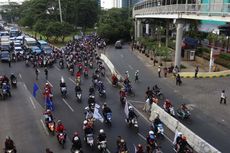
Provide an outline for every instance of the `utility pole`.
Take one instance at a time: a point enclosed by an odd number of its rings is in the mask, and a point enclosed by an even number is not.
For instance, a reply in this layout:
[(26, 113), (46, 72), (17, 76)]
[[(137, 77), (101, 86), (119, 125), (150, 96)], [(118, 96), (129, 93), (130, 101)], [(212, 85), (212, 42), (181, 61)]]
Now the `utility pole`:
[(59, 7), (60, 19), (61, 24), (63, 22), (62, 15), (61, 4), (60, 0), (58, 0)]

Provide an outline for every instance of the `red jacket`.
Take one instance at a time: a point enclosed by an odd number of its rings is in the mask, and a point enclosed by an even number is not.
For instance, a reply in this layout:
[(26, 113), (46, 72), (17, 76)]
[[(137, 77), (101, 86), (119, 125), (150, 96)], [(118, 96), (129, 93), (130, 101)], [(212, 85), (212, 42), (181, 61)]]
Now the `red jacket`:
[(64, 125), (63, 124), (59, 124), (58, 126), (57, 124), (56, 131), (58, 133), (60, 133), (64, 131), (65, 129)]

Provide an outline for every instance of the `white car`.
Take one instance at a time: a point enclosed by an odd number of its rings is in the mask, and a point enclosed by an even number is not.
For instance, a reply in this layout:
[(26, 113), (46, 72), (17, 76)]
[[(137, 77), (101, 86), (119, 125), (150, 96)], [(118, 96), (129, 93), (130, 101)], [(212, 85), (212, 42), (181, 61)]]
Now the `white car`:
[(20, 47), (14, 47), (14, 53), (17, 54), (19, 53), (22, 54), (24, 53), (24, 50)]

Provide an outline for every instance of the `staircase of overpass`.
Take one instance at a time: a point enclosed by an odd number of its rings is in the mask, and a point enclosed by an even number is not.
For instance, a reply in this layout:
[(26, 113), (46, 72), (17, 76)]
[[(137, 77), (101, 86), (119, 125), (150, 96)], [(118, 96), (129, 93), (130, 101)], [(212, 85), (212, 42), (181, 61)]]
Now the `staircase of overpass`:
[[(189, 19), (198, 20), (208, 20), (213, 21), (230, 22), (230, 3), (226, 3), (226, 1), (230, 2), (230, 0), (202, 0), (202, 2), (189, 0), (145, 0), (135, 4), (133, 8), (133, 16), (135, 23), (135, 41), (137, 38), (142, 36), (143, 27), (142, 23), (142, 19), (149, 19), (153, 18), (166, 19), (174, 19), (177, 28), (176, 41), (175, 61), (174, 65), (180, 67), (181, 59), (181, 45), (183, 34), (183, 29), (185, 22), (185, 20)], [(196, 2), (194, 3), (188, 3), (190, 2)]]

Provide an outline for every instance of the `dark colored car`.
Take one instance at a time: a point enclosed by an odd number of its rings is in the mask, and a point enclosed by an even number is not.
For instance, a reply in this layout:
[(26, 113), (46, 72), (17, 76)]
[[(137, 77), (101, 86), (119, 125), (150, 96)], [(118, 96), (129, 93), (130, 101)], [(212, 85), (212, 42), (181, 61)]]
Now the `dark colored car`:
[(10, 56), (10, 55), (9, 51), (1, 51), (0, 55), (2, 63), (3, 62), (9, 62)]

